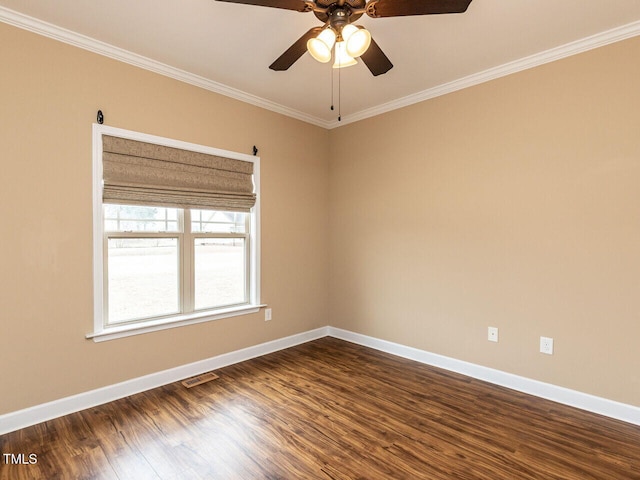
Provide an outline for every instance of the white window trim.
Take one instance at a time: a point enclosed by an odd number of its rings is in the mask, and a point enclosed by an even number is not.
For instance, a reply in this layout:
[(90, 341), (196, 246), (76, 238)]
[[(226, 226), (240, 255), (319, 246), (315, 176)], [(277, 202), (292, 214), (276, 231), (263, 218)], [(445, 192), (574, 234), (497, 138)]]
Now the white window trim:
[[(103, 341), (151, 332), (258, 312), (264, 305), (260, 303), (260, 161), (259, 157), (176, 140), (93, 123), (93, 267), (94, 327), (93, 332), (86, 335), (87, 339), (92, 339), (96, 342)], [(254, 164), (253, 176), (256, 196), (256, 201), (250, 217), (252, 237), (250, 244), (250, 277), (249, 304), (206, 312), (199, 312), (117, 326), (104, 326), (104, 265), (104, 243), (103, 202), (102, 197), (103, 185), (102, 156), (103, 152), (102, 135), (108, 135), (229, 158), (247, 161)]]

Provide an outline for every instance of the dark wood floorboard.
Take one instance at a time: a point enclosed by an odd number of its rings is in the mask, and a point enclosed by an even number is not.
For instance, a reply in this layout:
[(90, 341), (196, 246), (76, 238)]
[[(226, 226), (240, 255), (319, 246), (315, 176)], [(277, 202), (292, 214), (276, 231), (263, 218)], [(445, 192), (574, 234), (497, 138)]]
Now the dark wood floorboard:
[(36, 465), (9, 465), (0, 458), (0, 480), (41, 479), (114, 479), (118, 480), (229, 479), (311, 479), (332, 480), (359, 479), (489, 479), (493, 480), (538, 479), (551, 480), (640, 479), (640, 427), (599, 416), (328, 337), (218, 370), (219, 379), (188, 389), (176, 383), (14, 432), (0, 437), (0, 453), (37, 454)]

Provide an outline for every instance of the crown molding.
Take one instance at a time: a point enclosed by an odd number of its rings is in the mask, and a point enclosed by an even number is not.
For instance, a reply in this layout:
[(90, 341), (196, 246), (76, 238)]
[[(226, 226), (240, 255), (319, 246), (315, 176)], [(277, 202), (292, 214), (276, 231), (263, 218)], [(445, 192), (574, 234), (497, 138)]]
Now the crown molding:
[(327, 129), (332, 129), (382, 114), (515, 73), (640, 35), (640, 21), (635, 22), (600, 33), (474, 74), (345, 116), (340, 120), (325, 120), (185, 71), (77, 33), (0, 6), (0, 21), (67, 44), (74, 46), (162, 75), (277, 113), (287, 116)]
[(328, 129), (331, 123), (316, 117), (225, 85), (165, 64), (75, 32), (0, 6), (0, 21), (31, 32), (113, 59), (192, 85), (277, 113)]
[(341, 122), (333, 121), (328, 128), (330, 129), (359, 121), (450, 93), (545, 64), (607, 45), (640, 35), (640, 20), (626, 25), (603, 32), (511, 62), (492, 68), (422, 91), (343, 117)]

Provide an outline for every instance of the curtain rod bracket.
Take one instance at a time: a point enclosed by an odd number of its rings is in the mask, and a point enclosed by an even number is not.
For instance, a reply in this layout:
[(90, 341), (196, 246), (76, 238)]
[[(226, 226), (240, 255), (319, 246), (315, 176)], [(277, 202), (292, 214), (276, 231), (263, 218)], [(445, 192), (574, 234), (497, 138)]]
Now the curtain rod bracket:
[(252, 151), (253, 151), (253, 155), (256, 156), (258, 152), (258, 148), (254, 145)]
[(102, 111), (100, 110), (98, 110), (97, 115), (97, 120), (98, 124), (103, 124), (104, 122), (104, 116)]

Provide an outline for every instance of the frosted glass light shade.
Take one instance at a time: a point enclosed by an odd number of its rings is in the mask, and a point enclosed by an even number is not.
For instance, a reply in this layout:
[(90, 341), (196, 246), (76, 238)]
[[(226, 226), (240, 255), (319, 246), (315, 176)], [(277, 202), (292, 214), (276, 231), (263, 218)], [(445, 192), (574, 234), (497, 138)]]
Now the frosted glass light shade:
[(356, 27), (355, 25), (349, 24), (344, 27), (342, 31), (342, 37), (346, 44), (346, 52), (352, 57), (358, 57), (365, 53), (370, 45), (371, 41), (371, 34), (365, 29)]
[(331, 29), (326, 27), (318, 36), (307, 41), (307, 48), (310, 54), (318, 61), (322, 63), (328, 63), (331, 59), (331, 51), (336, 39), (336, 33)]
[(335, 59), (334, 63), (333, 68), (341, 68), (351, 66), (357, 64), (357, 61), (347, 53), (346, 49), (346, 45), (344, 41), (336, 42), (335, 49)]

